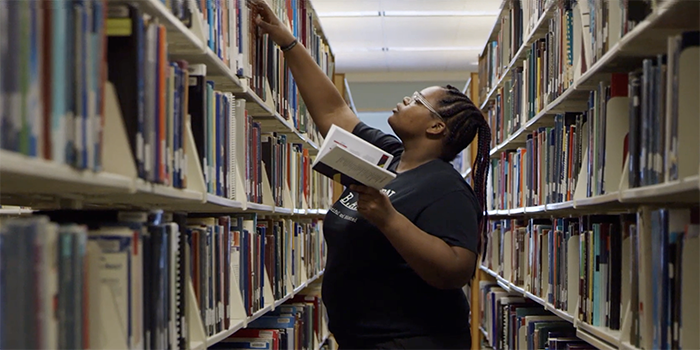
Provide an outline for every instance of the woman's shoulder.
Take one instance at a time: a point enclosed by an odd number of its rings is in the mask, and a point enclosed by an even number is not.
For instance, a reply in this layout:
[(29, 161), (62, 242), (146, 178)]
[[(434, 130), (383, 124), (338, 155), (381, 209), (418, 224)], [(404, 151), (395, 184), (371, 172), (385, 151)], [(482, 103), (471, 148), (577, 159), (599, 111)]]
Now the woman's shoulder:
[(431, 194), (436, 197), (443, 196), (451, 193), (458, 194), (462, 194), (468, 198), (476, 198), (473, 190), (457, 170), (449, 163), (442, 161), (435, 161), (430, 168), (426, 168), (421, 175), (419, 183), (423, 190)]

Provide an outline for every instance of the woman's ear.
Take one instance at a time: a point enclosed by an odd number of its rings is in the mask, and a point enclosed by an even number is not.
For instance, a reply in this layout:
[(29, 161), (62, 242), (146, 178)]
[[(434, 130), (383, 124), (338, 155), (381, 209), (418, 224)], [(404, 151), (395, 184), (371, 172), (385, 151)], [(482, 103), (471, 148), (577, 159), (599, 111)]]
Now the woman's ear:
[(435, 137), (440, 136), (444, 133), (446, 132), (447, 128), (444, 122), (436, 120), (430, 124), (430, 125), (426, 132), (429, 136)]

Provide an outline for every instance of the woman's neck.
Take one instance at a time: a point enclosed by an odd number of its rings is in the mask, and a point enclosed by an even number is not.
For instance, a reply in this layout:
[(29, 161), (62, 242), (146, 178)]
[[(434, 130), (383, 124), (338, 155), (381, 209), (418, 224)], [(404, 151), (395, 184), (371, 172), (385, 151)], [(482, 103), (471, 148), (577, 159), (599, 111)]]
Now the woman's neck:
[(397, 173), (400, 173), (408, 171), (418, 167), (435, 159), (439, 158), (439, 153), (434, 150), (433, 147), (426, 145), (412, 145), (404, 143), (404, 151), (401, 156), (400, 162), (396, 169)]

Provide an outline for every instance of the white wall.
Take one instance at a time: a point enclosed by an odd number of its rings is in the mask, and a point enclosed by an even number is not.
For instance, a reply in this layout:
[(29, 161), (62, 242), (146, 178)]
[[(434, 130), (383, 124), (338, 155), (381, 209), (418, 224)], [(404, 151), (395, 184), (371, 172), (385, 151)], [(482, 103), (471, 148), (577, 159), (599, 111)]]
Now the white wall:
[(385, 112), (358, 112), (358, 118), (363, 122), (372, 127), (379, 129), (388, 134), (395, 135), (395, 134), (389, 125), (387, 121), (388, 117), (393, 113), (390, 110)]
[[(451, 84), (459, 89), (463, 88), (466, 82), (454, 81), (407, 82), (355, 82), (348, 80), (348, 84), (351, 91), (355, 106), (358, 112), (379, 112), (390, 111), (407, 96), (411, 96), (415, 92), (431, 86), (444, 86), (447, 84)], [(390, 112), (385, 117), (389, 117)]]

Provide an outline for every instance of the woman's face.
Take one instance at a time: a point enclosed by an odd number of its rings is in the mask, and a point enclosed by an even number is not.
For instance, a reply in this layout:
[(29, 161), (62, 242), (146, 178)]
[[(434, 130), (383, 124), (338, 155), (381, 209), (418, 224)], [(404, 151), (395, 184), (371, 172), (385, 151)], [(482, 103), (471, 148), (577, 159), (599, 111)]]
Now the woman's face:
[(438, 114), (438, 109), (439, 103), (444, 93), (444, 89), (438, 86), (429, 87), (404, 98), (393, 110), (393, 114), (388, 118), (388, 122), (398, 137), (404, 139), (413, 137), (424, 136), (442, 132), (445, 127), (445, 123)]

